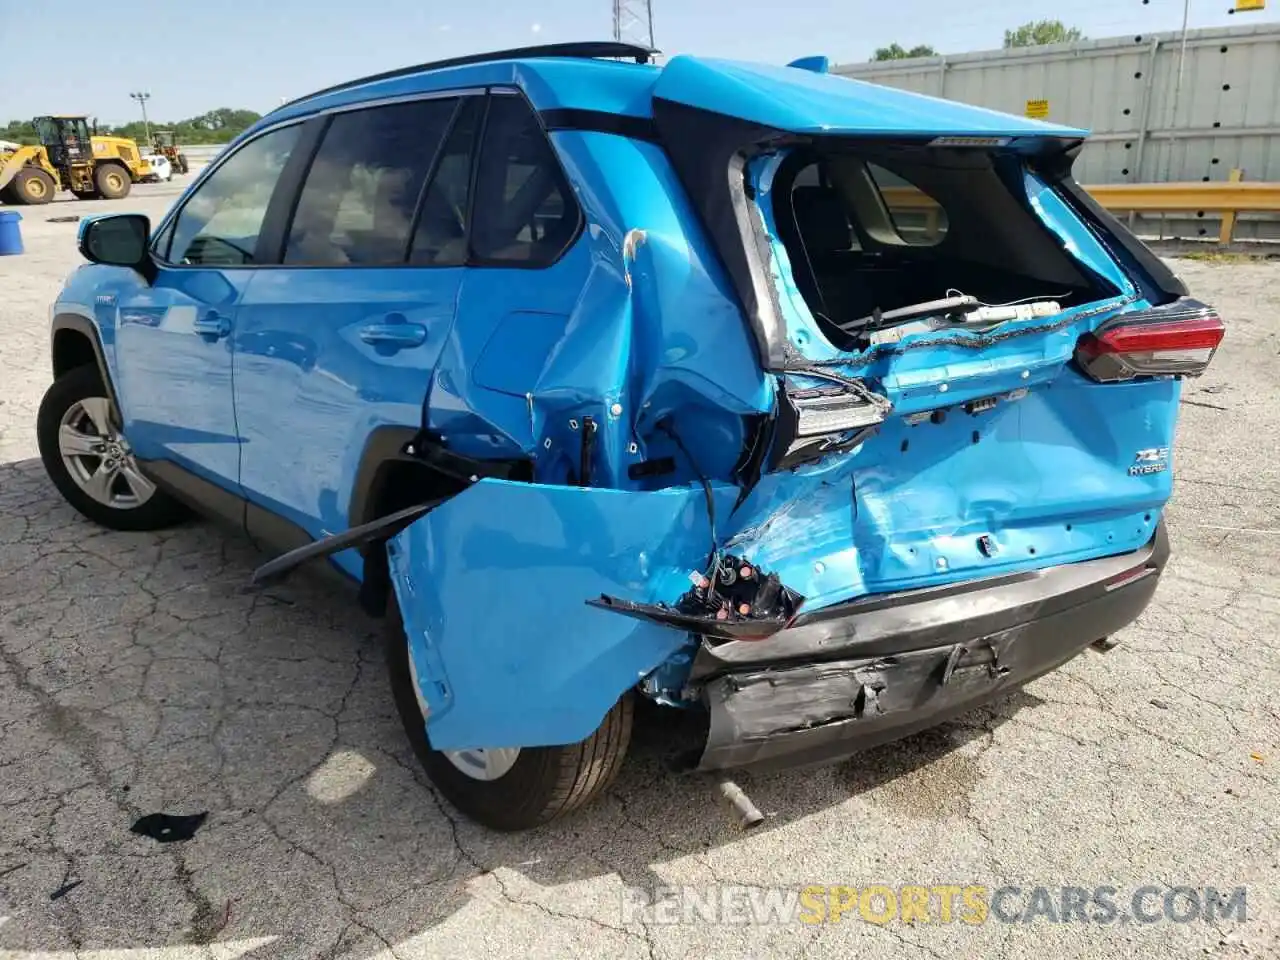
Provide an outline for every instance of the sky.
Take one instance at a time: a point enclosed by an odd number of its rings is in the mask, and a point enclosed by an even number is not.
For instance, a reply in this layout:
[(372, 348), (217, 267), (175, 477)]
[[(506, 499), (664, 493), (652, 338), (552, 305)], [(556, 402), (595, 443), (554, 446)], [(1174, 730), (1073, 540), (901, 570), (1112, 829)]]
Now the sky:
[[(137, 0), (104, 5), (98, 0), (0, 0), (0, 123), (48, 113), (82, 113), (112, 124), (141, 118), (130, 91), (148, 90), (150, 119), (174, 122), (221, 106), (265, 112), (287, 100), (334, 83), (404, 65), (488, 50), (542, 43), (612, 38), (612, 0), (460, 0), (450, 3), (404, 0)], [(1057, 18), (1095, 38), (1143, 34), (1180, 29), (1184, 0), (741, 0), (652, 0), (656, 44), (667, 56), (688, 53), (782, 63), (804, 55), (825, 54), (837, 63), (868, 60), (877, 46), (930, 44), (944, 54), (998, 48), (1005, 30), (1033, 19)], [(1191, 0), (1190, 26), (1252, 25), (1280, 19), (1280, 0), (1269, 0), (1263, 13), (1226, 14), (1234, 0)]]

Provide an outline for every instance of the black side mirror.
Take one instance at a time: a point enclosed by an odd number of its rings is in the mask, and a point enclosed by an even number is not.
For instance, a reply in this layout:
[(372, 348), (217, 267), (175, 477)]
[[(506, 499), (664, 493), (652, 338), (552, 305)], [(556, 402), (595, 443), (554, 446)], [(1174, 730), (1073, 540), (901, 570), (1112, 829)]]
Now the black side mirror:
[(110, 214), (82, 221), (79, 236), (79, 250), (90, 262), (134, 268), (149, 281), (154, 279), (154, 265), (148, 253), (150, 230), (149, 217), (139, 214)]

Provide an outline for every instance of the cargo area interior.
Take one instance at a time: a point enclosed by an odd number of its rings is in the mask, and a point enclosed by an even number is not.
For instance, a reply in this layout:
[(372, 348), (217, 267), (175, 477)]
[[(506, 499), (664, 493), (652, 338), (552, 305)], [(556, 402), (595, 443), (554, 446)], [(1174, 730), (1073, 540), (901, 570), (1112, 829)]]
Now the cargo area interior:
[(839, 349), (857, 349), (858, 338), (840, 326), (884, 312), (960, 294), (969, 295), (988, 305), (1027, 300), (1053, 300), (1068, 308), (1116, 294), (1113, 286), (1079, 263), (1031, 207), (1024, 188), (1024, 159), (1012, 151), (841, 142), (835, 145), (795, 147), (778, 167), (772, 190), (776, 229), (788, 255), (796, 285), (823, 332)]

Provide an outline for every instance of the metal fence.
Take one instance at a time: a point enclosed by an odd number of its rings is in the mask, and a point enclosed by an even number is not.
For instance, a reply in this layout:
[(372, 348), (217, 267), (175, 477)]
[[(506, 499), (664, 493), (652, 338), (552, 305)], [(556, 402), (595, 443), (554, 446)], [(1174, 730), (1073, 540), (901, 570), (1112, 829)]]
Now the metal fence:
[[(1184, 47), (1181, 33), (1166, 33), (936, 57), (838, 66), (834, 71), (846, 76), (1089, 129), (1093, 133), (1075, 168), (1079, 181), (1091, 184), (1227, 181), (1233, 169), (1241, 169), (1246, 180), (1280, 181), (1280, 22), (1249, 27), (1189, 30)], [(1137, 225), (1142, 233), (1181, 237), (1216, 236), (1211, 210), (1203, 216), (1141, 217)], [(1280, 222), (1274, 214), (1244, 214), (1235, 227), (1237, 237), (1280, 240)]]

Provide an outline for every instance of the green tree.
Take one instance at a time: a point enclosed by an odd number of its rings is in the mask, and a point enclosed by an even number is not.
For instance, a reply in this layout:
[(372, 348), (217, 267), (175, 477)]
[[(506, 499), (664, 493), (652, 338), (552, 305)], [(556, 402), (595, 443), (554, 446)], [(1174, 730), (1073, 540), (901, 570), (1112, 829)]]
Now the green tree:
[(895, 42), (886, 47), (877, 48), (872, 59), (878, 61), (896, 60), (920, 57), (932, 57), (938, 55), (936, 50), (928, 45), (918, 45), (908, 50)]
[(1040, 20), (1026, 23), (1013, 30), (1006, 30), (1004, 36), (1004, 48), (1011, 48), (1075, 42), (1085, 39), (1081, 30), (1073, 27), (1069, 28), (1058, 20)]
[(0, 128), (0, 139), (21, 144), (36, 144), (38, 140), (33, 126), (29, 120), (15, 120)]

